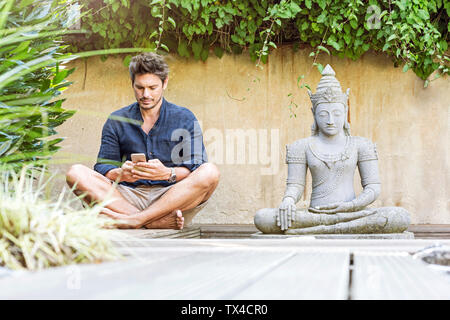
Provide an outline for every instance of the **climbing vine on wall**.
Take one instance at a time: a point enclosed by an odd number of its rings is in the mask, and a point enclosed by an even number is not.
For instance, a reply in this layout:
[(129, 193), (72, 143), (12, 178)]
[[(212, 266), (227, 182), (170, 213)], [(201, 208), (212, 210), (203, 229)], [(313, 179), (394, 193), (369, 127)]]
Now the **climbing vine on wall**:
[[(304, 0), (151, 0), (82, 0), (83, 11), (91, 11), (82, 18), (81, 26), (89, 32), (85, 36), (71, 40), (75, 50), (127, 47), (146, 47), (178, 54), (183, 57), (205, 61), (211, 53), (221, 58), (224, 53), (241, 54), (245, 49), (257, 64), (266, 63), (271, 50), (290, 42), (294, 50), (307, 46), (311, 48), (311, 56), (316, 57), (322, 53), (346, 57), (356, 60), (369, 50), (383, 52), (392, 58), (394, 65), (403, 67), (404, 72), (411, 68), (428, 85), (429, 81), (449, 72), (450, 58), (448, 53), (448, 43), (450, 3), (444, 0)], [(314, 64), (321, 70), (321, 65), (314, 60)]]

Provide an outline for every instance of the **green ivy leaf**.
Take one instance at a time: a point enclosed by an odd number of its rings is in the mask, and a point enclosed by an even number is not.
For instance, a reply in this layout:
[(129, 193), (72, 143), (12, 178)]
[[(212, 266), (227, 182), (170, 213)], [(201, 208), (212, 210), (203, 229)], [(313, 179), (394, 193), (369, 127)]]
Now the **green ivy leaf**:
[(169, 52), (169, 49), (165, 44), (161, 43), (160, 46), (161, 48), (168, 52)]
[(317, 2), (322, 10), (324, 10), (326, 6), (326, 0), (317, 0)]
[(343, 37), (347, 45), (349, 45), (351, 41), (351, 37), (347, 34), (344, 34)]
[(219, 46), (215, 46), (214, 49), (214, 53), (218, 58), (222, 58), (223, 54), (224, 54), (224, 50), (220, 47)]
[(361, 27), (360, 27), (357, 32), (356, 35), (356, 37), (360, 37), (364, 32), (364, 29)]
[(309, 9), (311, 9), (312, 5), (311, 0), (305, 0), (305, 6)]
[(196, 40), (194, 41), (193, 41), (191, 46), (193, 54), (194, 54), (194, 58), (195, 60), (199, 60), (201, 58), (201, 54), (203, 47), (203, 41), (201, 40)]
[(392, 34), (392, 36), (391, 34), (387, 40), (387, 42), (389, 42), (397, 38), (397, 35), (396, 34)]
[(114, 13), (115, 12), (118, 10), (120, 4), (118, 2), (114, 2), (112, 5), (112, 9)]
[(314, 64), (317, 68), (320, 74), (322, 74), (322, 72), (324, 68), (322, 64), (318, 63), (314, 63)]
[(243, 50), (241, 46), (237, 45), (233, 45), (232, 44), (231, 49), (234, 54), (241, 54)]
[(176, 28), (176, 24), (173, 18), (169, 16), (167, 19), (169, 23), (171, 23), (174, 28)]
[(209, 55), (209, 48), (204, 47), (202, 51), (200, 56), (202, 61), (204, 61), (204, 63), (207, 59)]
[(129, 65), (131, 61), (132, 57), (131, 55), (127, 55), (123, 60), (123, 63), (125, 67), (129, 67)]
[(309, 27), (309, 23), (306, 21), (304, 21), (301, 26), (301, 30), (303, 31), (307, 29)]
[(330, 55), (330, 51), (326, 48), (320, 45), (317, 47), (318, 49), (325, 52), (329, 55)]
[(301, 9), (298, 5), (298, 4), (293, 1), (291, 1), (290, 4), (291, 14), (294, 16), (301, 11)]
[(420, 9), (419, 9), (417, 13), (418, 16), (423, 20), (429, 20), (430, 17), (428, 12), (426, 10)]
[(185, 41), (180, 41), (179, 45), (178, 46), (178, 54), (182, 57), (190, 58), (190, 55), (187, 42)]

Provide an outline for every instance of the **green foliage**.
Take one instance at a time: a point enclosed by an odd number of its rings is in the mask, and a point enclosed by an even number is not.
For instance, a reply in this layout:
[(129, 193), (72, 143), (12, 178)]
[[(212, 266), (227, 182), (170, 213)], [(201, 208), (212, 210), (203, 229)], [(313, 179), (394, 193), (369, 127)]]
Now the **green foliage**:
[[(117, 259), (121, 257), (110, 240), (114, 237), (121, 237), (117, 230), (109, 230), (115, 222), (104, 216), (98, 216), (103, 206), (99, 205), (81, 210), (75, 210), (71, 208), (72, 203), (67, 200), (65, 190), (61, 192), (57, 201), (53, 200), (43, 192), (49, 187), (52, 180), (46, 178), (44, 171), (38, 172), (24, 167), (19, 176), (14, 173), (3, 170), (0, 176), (0, 266), (5, 266), (14, 270), (26, 269), (31, 270), (38, 270), (49, 267), (80, 263), (91, 263)], [(78, 198), (73, 199), (78, 202)]]
[(224, 52), (239, 53), (246, 49), (253, 61), (266, 62), (270, 51), (283, 43), (293, 43), (295, 49), (301, 44), (307, 44), (314, 49), (314, 55), (323, 52), (356, 60), (369, 50), (383, 52), (391, 57), (395, 66), (406, 65), (403, 70), (412, 69), (421, 79), (428, 79), (431, 73), (437, 70), (436, 76), (449, 73), (448, 41), (450, 5), (446, 0), (371, 0), (367, 1), (355, 0), (283, 0), (279, 1), (271, 0), (138, 0), (106, 0), (100, 1), (88, 0), (86, 8), (93, 12), (83, 18), (82, 26), (91, 31), (83, 41), (77, 41), (76, 46), (82, 49), (131, 47), (141, 46), (153, 49), (162, 49), (177, 53), (182, 57), (206, 60), (211, 49), (220, 58)]
[(76, 58), (119, 53), (149, 51), (144, 48), (129, 48), (107, 49), (78, 53), (74, 55), (67, 51), (67, 46), (63, 42), (63, 36), (81, 32), (67, 29), (74, 21), (74, 16), (70, 10), (73, 0), (48, 0), (44, 1), (14, 0), (1, 0), (0, 5), (0, 72), (0, 164), (6, 164), (17, 170), (27, 163), (32, 163), (36, 166), (46, 163), (59, 148), (58, 144), (63, 138), (51, 138), (57, 133), (55, 129), (75, 113), (62, 108), (63, 99), (57, 98), (71, 83), (65, 79), (75, 70), (64, 67), (67, 62)]
[(0, 33), (2, 37), (0, 41), (0, 163), (7, 163), (17, 168), (26, 162), (35, 161), (37, 165), (46, 159), (58, 149), (57, 143), (63, 139), (51, 139), (47, 138), (56, 133), (55, 128), (73, 115), (74, 111), (67, 111), (62, 108), (63, 99), (57, 99), (61, 92), (71, 84), (66, 79), (74, 70), (65, 68), (63, 64), (53, 59), (59, 55), (65, 47), (59, 42), (64, 26), (64, 15), (63, 6), (51, 1), (42, 1), (36, 4), (29, 1), (9, 1), (1, 1), (0, 24)]

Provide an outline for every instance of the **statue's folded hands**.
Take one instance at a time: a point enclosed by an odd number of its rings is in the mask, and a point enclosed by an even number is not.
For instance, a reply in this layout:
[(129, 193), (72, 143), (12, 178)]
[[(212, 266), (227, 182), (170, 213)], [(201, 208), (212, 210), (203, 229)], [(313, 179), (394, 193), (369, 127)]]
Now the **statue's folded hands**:
[(335, 203), (328, 205), (319, 206), (315, 208), (313, 207), (308, 208), (308, 211), (315, 213), (332, 214), (334, 214), (340, 212), (344, 212), (357, 211), (353, 209), (355, 208), (353, 201), (349, 201), (351, 202), (343, 202)]

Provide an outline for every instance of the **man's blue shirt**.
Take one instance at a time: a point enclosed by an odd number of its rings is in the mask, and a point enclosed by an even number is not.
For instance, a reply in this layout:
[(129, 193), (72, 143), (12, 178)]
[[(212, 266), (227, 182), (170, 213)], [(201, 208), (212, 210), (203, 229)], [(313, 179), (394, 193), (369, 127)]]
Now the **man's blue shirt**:
[[(193, 171), (203, 163), (208, 162), (201, 130), (197, 120), (193, 113), (189, 110), (171, 103), (163, 99), (159, 117), (151, 130), (146, 134), (141, 127), (143, 120), (138, 102), (111, 113), (103, 128), (100, 149), (94, 170), (104, 175), (112, 169), (120, 167), (127, 160), (131, 160), (131, 153), (146, 153), (147, 160), (158, 159), (167, 167), (183, 166)], [(123, 182), (120, 183), (132, 187), (140, 185), (161, 185), (166, 186), (172, 184), (166, 181), (139, 180), (133, 183)]]

